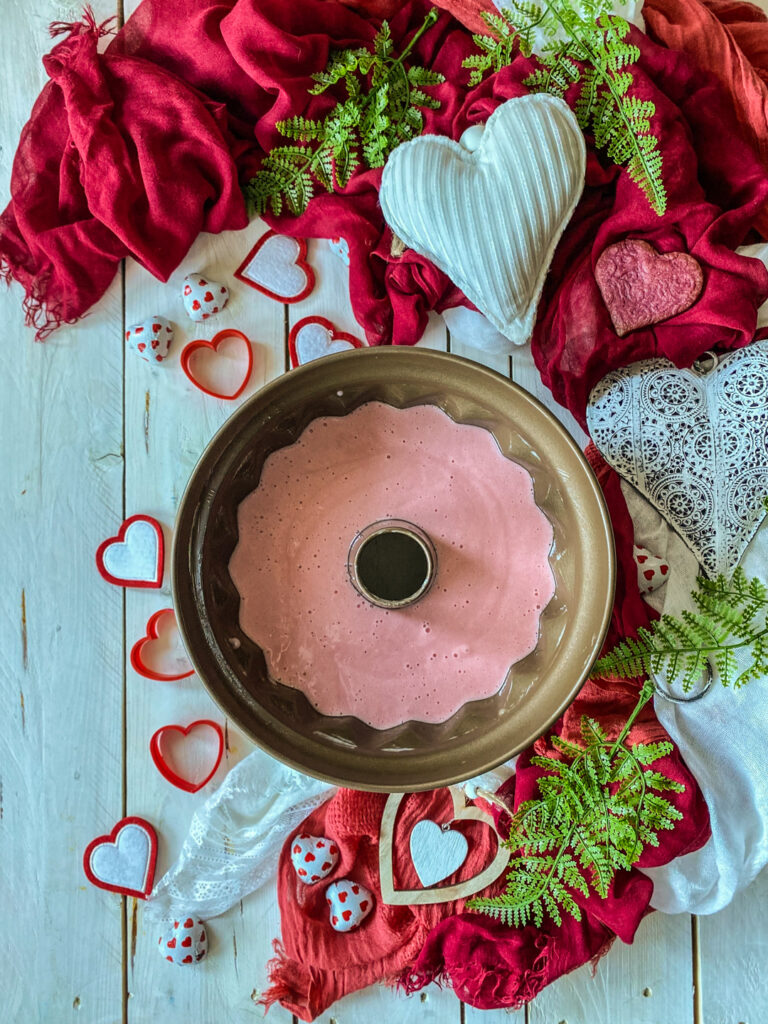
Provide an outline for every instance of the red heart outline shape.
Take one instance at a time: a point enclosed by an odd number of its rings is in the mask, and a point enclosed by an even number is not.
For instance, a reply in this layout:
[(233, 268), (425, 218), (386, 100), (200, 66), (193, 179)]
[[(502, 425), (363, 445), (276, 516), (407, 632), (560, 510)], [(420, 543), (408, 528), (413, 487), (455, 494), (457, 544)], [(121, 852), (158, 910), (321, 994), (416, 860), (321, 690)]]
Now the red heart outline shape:
[[(177, 725), (166, 725), (157, 730), (151, 738), (149, 746), (151, 756), (156, 767), (163, 777), (173, 785), (189, 793), (195, 793), (204, 787), (213, 777), (218, 769), (223, 755), (224, 739), (223, 732), (218, 723), (208, 720), (198, 720), (185, 727)], [(163, 734), (173, 731), (185, 736), (195, 729), (202, 726), (209, 727), (215, 731), (218, 739), (218, 751), (213, 768), (201, 782), (192, 782), (177, 774), (165, 761), (162, 752), (162, 744)]]
[(163, 608), (154, 613), (147, 622), (145, 635), (138, 640), (133, 646), (130, 653), (130, 664), (136, 672), (146, 678), (158, 681), (174, 681), (189, 677), (194, 674), (194, 668), (190, 667), (189, 671), (177, 674), (167, 674), (155, 671), (142, 660), (142, 651), (146, 644), (158, 639), (160, 634), (159, 623), (163, 616), (170, 614), (176, 623), (174, 608)]
[[(83, 859), (83, 866), (86, 877), (96, 887), (113, 892), (142, 899), (146, 899), (152, 891), (158, 848), (158, 838), (154, 827), (144, 819), (136, 816), (129, 816), (118, 821), (109, 834), (99, 836), (89, 842), (84, 852)], [(96, 848), (104, 844), (117, 845), (117, 836), (126, 825), (134, 825), (143, 829), (149, 840), (149, 855), (145, 872), (144, 888), (140, 890), (135, 890), (124, 887), (113, 885), (98, 878), (91, 869), (91, 856)]]
[[(245, 334), (235, 328), (228, 328), (217, 333), (211, 341), (203, 340), (195, 340), (186, 345), (182, 351), (180, 359), (181, 366), (184, 372), (193, 385), (209, 396), (230, 401), (239, 397), (247, 386), (252, 372), (253, 364), (253, 353), (250, 340)], [(245, 342), (247, 353), (247, 365), (243, 381), (232, 394), (224, 394), (211, 390), (196, 379), (191, 370), (190, 361), (195, 352), (203, 348), (216, 352), (219, 346), (229, 337), (237, 337)]]
[(299, 252), (293, 263), (304, 271), (307, 282), (302, 292), (294, 296), (286, 296), (273, 292), (245, 275), (245, 270), (268, 240), (281, 233), (274, 230), (269, 230), (260, 238), (234, 273), (235, 278), (273, 299), (282, 303), (291, 304), (301, 301), (307, 297), (314, 289), (316, 280), (313, 268), (307, 261), (307, 242), (305, 238), (290, 236), (298, 244)]
[(338, 340), (347, 342), (355, 348), (364, 348), (362, 341), (349, 333), (338, 331), (333, 323), (321, 316), (308, 316), (298, 321), (293, 327), (289, 335), (289, 353), (292, 367), (296, 368), (301, 365), (307, 365), (299, 362), (296, 346), (296, 342), (299, 332), (310, 323), (320, 325), (330, 333), (332, 342)]
[[(122, 523), (116, 535), (108, 538), (101, 543), (97, 549), (95, 556), (97, 568), (101, 576), (108, 582), (116, 586), (144, 588), (152, 588), (156, 589), (161, 587), (164, 573), (164, 538), (162, 528), (157, 520), (147, 515), (139, 514), (130, 517)], [(155, 530), (157, 537), (157, 559), (155, 580), (137, 580), (123, 579), (112, 575), (106, 568), (104, 564), (104, 556), (108, 548), (116, 543), (124, 543), (125, 536), (129, 528), (133, 523), (140, 521), (146, 522)]]

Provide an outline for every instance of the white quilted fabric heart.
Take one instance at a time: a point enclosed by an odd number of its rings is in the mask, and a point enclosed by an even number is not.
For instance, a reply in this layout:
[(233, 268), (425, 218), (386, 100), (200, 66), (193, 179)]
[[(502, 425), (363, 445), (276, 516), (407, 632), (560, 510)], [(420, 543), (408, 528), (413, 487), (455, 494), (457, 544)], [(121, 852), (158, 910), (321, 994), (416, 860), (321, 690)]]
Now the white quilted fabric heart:
[(397, 147), (388, 158), (382, 177), (380, 200), (386, 221), (403, 242), (442, 269), (504, 336), (519, 346), (531, 336), (543, 284), (557, 244), (581, 195), (585, 176), (586, 154), (584, 139), (572, 112), (562, 100), (544, 93), (510, 99), (495, 110), (488, 121), (479, 146), (472, 152), (444, 136), (421, 136)]
[(596, 446), (609, 464), (644, 495), (687, 544), (709, 577), (733, 572), (766, 513), (763, 500), (768, 493), (768, 341), (752, 344), (723, 358), (705, 377), (660, 358), (643, 361), (607, 374), (591, 392), (587, 414), (588, 428)]

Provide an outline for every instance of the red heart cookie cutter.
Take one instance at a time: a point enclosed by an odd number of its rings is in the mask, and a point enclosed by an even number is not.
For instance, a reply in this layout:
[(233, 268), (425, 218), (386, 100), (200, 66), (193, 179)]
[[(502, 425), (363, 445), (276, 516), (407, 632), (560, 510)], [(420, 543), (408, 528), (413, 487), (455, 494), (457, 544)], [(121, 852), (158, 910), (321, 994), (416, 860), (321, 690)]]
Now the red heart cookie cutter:
[(298, 356), (296, 345), (297, 339), (301, 330), (310, 324), (317, 324), (329, 332), (332, 341), (340, 341), (345, 342), (356, 348), (364, 347), (362, 341), (349, 333), (338, 331), (333, 323), (326, 318), (319, 316), (308, 316), (298, 321), (293, 327), (289, 335), (289, 353), (292, 367), (296, 368), (301, 365)]
[[(205, 786), (215, 774), (222, 759), (224, 743), (224, 736), (221, 728), (217, 723), (210, 720), (198, 720), (185, 727), (177, 725), (163, 726), (154, 733), (150, 741), (149, 749), (155, 766), (165, 779), (178, 788), (190, 793), (195, 793)], [(212, 768), (202, 781), (192, 781), (182, 776), (169, 765), (162, 751), (162, 744), (164, 736), (171, 732), (175, 732), (187, 737), (193, 730), (202, 727), (209, 728), (215, 732), (218, 742), (218, 751)]]
[(173, 674), (160, 672), (149, 665), (143, 660), (143, 652), (145, 647), (160, 638), (161, 624), (164, 618), (170, 616), (176, 625), (175, 614), (173, 608), (163, 608), (153, 614), (148, 621), (146, 627), (146, 634), (133, 645), (130, 654), (130, 662), (135, 671), (146, 678), (158, 681), (174, 681), (189, 677), (194, 674), (194, 668), (190, 666), (189, 670)]
[(269, 297), (283, 303), (292, 304), (303, 300), (313, 291), (315, 284), (315, 275), (311, 266), (307, 261), (307, 242), (304, 238), (289, 236), (296, 242), (298, 249), (298, 254), (292, 262), (304, 272), (306, 279), (306, 285), (300, 293), (292, 296), (281, 295), (258, 283), (246, 274), (247, 269), (267, 242), (281, 233), (274, 230), (269, 230), (260, 238), (234, 273), (235, 278), (258, 290)]
[[(118, 586), (144, 588), (161, 588), (164, 569), (164, 540), (162, 528), (155, 518), (142, 514), (138, 514), (130, 517), (123, 522), (116, 536), (109, 537), (101, 543), (97, 549), (95, 557), (98, 571), (107, 582)], [(143, 522), (149, 524), (156, 533), (156, 555), (155, 574), (152, 579), (134, 579), (113, 575), (105, 565), (105, 558), (109, 548), (116, 544), (124, 544), (126, 535), (133, 524)]]
[[(94, 886), (113, 892), (142, 899), (146, 899), (152, 890), (158, 849), (158, 840), (156, 832), (152, 825), (144, 819), (134, 816), (129, 816), (120, 820), (108, 835), (98, 836), (87, 845), (83, 857), (83, 867), (87, 878)], [(141, 888), (134, 888), (118, 884), (96, 874), (94, 868), (93, 859), (99, 847), (109, 846), (116, 848), (118, 853), (112, 856), (119, 857), (120, 835), (127, 827), (138, 828), (144, 832), (148, 840), (147, 857), (143, 870), (143, 879)], [(115, 867), (120, 870), (119, 860)]]
[[(253, 353), (251, 343), (248, 337), (240, 331), (232, 328), (227, 328), (216, 334), (212, 340), (195, 340), (186, 345), (182, 351), (180, 359), (181, 366), (188, 379), (200, 390), (213, 397), (225, 400), (233, 400), (239, 397), (246, 387), (251, 376), (253, 365)], [(191, 368), (190, 361), (194, 354), (202, 349), (217, 351), (220, 345), (230, 337), (236, 337), (245, 342), (247, 355), (246, 371), (242, 381), (234, 392), (226, 394), (212, 390), (205, 385), (194, 376)]]

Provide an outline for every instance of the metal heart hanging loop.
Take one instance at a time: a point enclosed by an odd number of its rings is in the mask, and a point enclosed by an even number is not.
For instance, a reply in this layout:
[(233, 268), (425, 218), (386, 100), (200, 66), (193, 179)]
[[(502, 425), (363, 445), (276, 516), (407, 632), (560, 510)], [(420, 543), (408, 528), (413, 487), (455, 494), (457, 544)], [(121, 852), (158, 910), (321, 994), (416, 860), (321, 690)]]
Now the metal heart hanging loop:
[[(390, 905), (421, 905), (448, 902), (469, 897), (489, 886), (501, 876), (509, 861), (512, 852), (503, 846), (500, 837), (496, 854), (489, 865), (480, 873), (459, 883), (450, 886), (412, 890), (395, 890), (392, 858), (395, 821), (401, 804), (406, 794), (393, 792), (388, 798), (382, 818), (379, 840), (379, 869), (381, 893), (383, 902)], [(484, 823), (496, 833), (495, 824), (491, 815), (472, 805), (464, 806), (464, 795), (461, 789), (450, 787), (454, 811), (452, 821), (476, 821)], [(434, 884), (458, 870), (466, 858), (466, 853), (451, 871), (434, 878), (431, 883), (425, 880), (415, 864), (418, 876), (425, 885)], [(442, 831), (434, 822), (424, 819), (415, 826), (413, 832), (422, 824), (430, 824)], [(443, 834), (462, 835), (452, 830)], [(444, 867), (449, 866), (446, 859)]]

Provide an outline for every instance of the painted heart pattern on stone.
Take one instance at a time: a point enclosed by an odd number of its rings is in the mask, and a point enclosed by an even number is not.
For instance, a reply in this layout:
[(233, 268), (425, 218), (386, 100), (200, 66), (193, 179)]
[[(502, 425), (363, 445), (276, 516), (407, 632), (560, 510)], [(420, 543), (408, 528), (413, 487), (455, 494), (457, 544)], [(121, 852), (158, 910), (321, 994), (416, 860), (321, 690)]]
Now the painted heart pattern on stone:
[(208, 954), (208, 936), (205, 922), (199, 919), (188, 916), (183, 918), (175, 920), (172, 925), (158, 940), (158, 948), (161, 955), (167, 960), (177, 965), (182, 966), (198, 963)]
[(410, 853), (414, 868), (423, 886), (428, 888), (455, 873), (465, 861), (468, 851), (468, 842), (461, 832), (448, 828), (443, 828), (431, 820), (425, 819), (418, 822), (411, 831), (410, 840)]
[(339, 849), (335, 842), (326, 837), (313, 836), (306, 834), (301, 834), (293, 839), (291, 850), (291, 860), (299, 880), (308, 885), (314, 884), (325, 878), (335, 869), (339, 859)]
[(353, 335), (339, 331), (327, 318), (316, 316), (303, 318), (295, 324), (289, 335), (289, 351), (291, 363), (294, 368), (324, 356), (363, 347), (363, 343)]
[(360, 883), (355, 882), (349, 879), (343, 879), (334, 882), (326, 889), (325, 894), (326, 901), (329, 908), (329, 917), (332, 928), (340, 932), (348, 932), (357, 928), (372, 911), (374, 903), (374, 897), (370, 890)]
[(560, 237), (571, 216), (583, 189), (586, 161), (585, 141), (572, 112), (562, 100), (544, 93), (513, 98), (499, 106), (488, 120), (477, 148), (472, 153), (460, 144), (440, 135), (422, 135), (395, 148), (385, 165), (379, 196), (384, 216), (392, 231), (409, 247), (435, 263), (512, 344), (524, 344), (530, 337), (544, 280)]
[(646, 548), (635, 545), (633, 549), (633, 555), (637, 568), (638, 587), (641, 594), (650, 594), (658, 589), (667, 582), (669, 571), (669, 565), (665, 560), (655, 555)]
[(226, 286), (199, 274), (190, 274), (185, 277), (182, 288), (182, 298), (187, 315), (195, 322), (200, 322), (221, 311), (227, 303), (229, 298), (229, 292)]
[(626, 239), (608, 246), (602, 253), (595, 264), (595, 278), (616, 331), (620, 337), (640, 328), (662, 322), (683, 312), (697, 301), (703, 285), (703, 273), (700, 265), (694, 257), (682, 252), (658, 253), (652, 245), (640, 239)]
[(130, 349), (136, 352), (142, 359), (155, 365), (161, 364), (166, 360), (174, 334), (173, 324), (165, 318), (158, 316), (154, 316), (131, 326), (126, 331), (126, 340)]
[(270, 230), (257, 242), (235, 274), (238, 279), (280, 302), (293, 303), (303, 300), (312, 292), (315, 282), (314, 272), (307, 261), (307, 241), (302, 238), (296, 238)]
[(84, 852), (83, 865), (86, 876), (97, 887), (122, 894), (146, 899), (152, 889), (157, 853), (157, 836), (153, 826), (143, 819), (132, 816), (123, 819), (116, 824), (109, 835), (102, 835), (91, 841)]
[(608, 374), (592, 389), (586, 417), (591, 437), (608, 464), (641, 492), (688, 545), (708, 577), (731, 574), (766, 514), (763, 501), (768, 492), (768, 342), (762, 340), (723, 357), (708, 374), (677, 368), (665, 359), (646, 360)]

